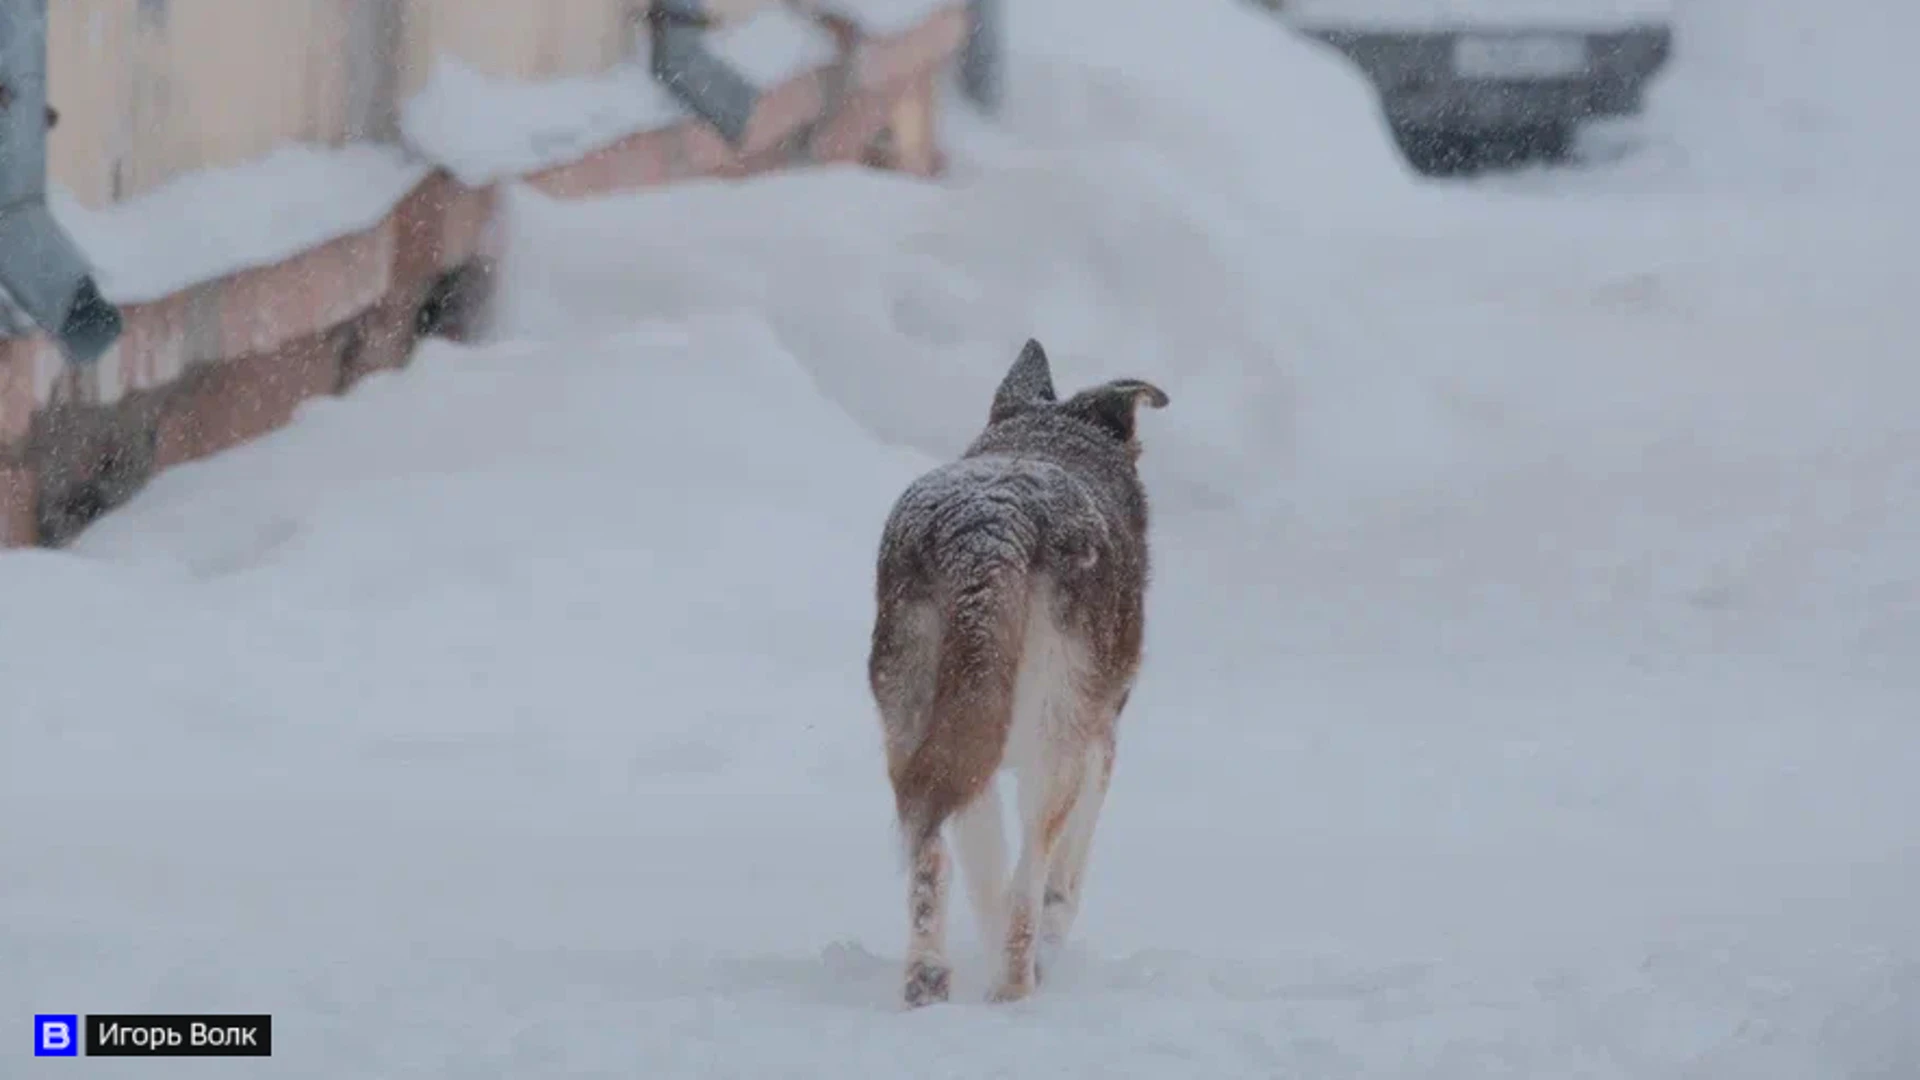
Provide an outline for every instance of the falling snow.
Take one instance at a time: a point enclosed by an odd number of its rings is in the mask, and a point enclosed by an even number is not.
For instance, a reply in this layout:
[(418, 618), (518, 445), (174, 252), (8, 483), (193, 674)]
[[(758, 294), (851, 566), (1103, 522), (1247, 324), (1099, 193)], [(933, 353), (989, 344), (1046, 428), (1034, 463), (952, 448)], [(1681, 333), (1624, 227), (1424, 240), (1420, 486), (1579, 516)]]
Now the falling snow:
[[(1437, 186), (1398, 166), (1367, 89), (1329, 52), (1286, 38), (1270, 14), (1239, 3), (1019, 0), (1005, 123), (943, 116), (954, 172), (939, 184), (839, 168), (567, 204), (520, 191), (505, 201), (500, 307), (489, 341), (424, 344), (410, 367), (305, 407), (284, 431), (163, 475), (65, 550), (0, 554), (0, 1012), (272, 1012), (276, 1076), (622, 1076), (1589, 1077), (1610, 1080), (1881, 1080), (1920, 1072), (1920, 645), (1917, 225), (1898, 140), (1905, 98), (1869, 94), (1885, 4), (1695, 0), (1680, 64), (1621, 161)], [(874, 538), (903, 489), (971, 445), (1010, 359), (1028, 336), (1047, 343), (1061, 388), (1135, 376), (1165, 387), (1174, 404), (1140, 422), (1156, 564), (1148, 640), (1073, 940), (1031, 1000), (990, 1008), (982, 944), (956, 919), (952, 1005), (899, 1010), (907, 905), (864, 664), (873, 613)], [(1029, 485), (1073, 520), (1087, 502), (1040, 467), (974, 460), (938, 483)], [(98, 1076), (205, 1077), (204, 1062), (92, 1063)], [(58, 1076), (13, 1047), (7, 1076)], [(1803, 108), (1831, 83), (1851, 114)], [(1819, 34), (1761, 32), (1820, 11)]]

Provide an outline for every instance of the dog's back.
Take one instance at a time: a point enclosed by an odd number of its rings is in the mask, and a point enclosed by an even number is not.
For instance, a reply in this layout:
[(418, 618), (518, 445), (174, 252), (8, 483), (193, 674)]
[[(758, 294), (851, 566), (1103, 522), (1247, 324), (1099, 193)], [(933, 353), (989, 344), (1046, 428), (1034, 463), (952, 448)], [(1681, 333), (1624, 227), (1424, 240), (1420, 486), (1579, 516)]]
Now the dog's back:
[[(877, 576), (878, 609), (868, 672), (882, 718), (898, 813), (919, 880), (928, 860), (944, 865), (937, 838), (944, 822), (993, 794), (993, 775), (1009, 764), (1028, 782), (1056, 790), (1028, 843), (1051, 849), (1080, 788), (1096, 778), (1102, 791), (1111, 762), (1112, 727), (1139, 664), (1148, 566), (1146, 497), (1135, 470), (1134, 414), (1139, 403), (1164, 406), (1165, 394), (1138, 380), (1115, 381), (1058, 402), (1041, 346), (1029, 341), (997, 393), (986, 429), (962, 457), (919, 478), (898, 499), (883, 533)], [(960, 837), (963, 856), (974, 850), (967, 874), (983, 917), (998, 915), (997, 845), (978, 832)], [(1088, 749), (1105, 746), (1104, 761), (1087, 768)]]

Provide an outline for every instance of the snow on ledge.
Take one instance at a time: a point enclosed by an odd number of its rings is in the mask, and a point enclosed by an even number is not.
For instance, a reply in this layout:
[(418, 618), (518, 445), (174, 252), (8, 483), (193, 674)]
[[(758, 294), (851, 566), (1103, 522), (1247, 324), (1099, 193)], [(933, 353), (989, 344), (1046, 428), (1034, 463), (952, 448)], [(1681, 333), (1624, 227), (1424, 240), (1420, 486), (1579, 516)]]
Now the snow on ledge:
[(685, 112), (650, 75), (644, 63), (626, 62), (597, 75), (523, 81), (485, 75), (448, 56), (439, 57), (425, 86), (402, 108), (401, 131), (405, 142), (471, 188), (571, 162), (630, 135), (675, 123)]
[(912, 29), (925, 22), (935, 13), (954, 4), (957, 0), (813, 0), (820, 8), (852, 18), (867, 34), (874, 36), (889, 36)]
[(242, 164), (197, 170), (172, 179), (152, 191), (101, 209), (89, 209), (61, 192), (51, 193), (50, 209), (94, 266), (102, 293), (117, 305), (149, 302), (240, 271), (275, 264), (332, 241), (377, 226), (427, 174), (430, 169), (393, 147), (362, 144), (333, 148), (294, 143)]
[[(564, 165), (635, 134), (672, 125), (686, 118), (688, 112), (651, 76), (644, 38), (635, 57), (599, 74), (526, 81), (484, 74), (448, 56), (439, 57), (426, 85), (402, 108), (401, 129), (406, 143), (469, 186), (479, 186)], [(791, 10), (776, 7), (707, 34), (709, 48), (762, 90), (834, 61), (834, 39), (821, 26)]]
[(738, 22), (722, 26), (707, 33), (707, 43), (714, 54), (731, 65), (756, 86), (767, 89), (803, 72), (830, 65), (836, 57), (836, 44), (831, 33), (805, 15), (784, 6), (773, 6)]

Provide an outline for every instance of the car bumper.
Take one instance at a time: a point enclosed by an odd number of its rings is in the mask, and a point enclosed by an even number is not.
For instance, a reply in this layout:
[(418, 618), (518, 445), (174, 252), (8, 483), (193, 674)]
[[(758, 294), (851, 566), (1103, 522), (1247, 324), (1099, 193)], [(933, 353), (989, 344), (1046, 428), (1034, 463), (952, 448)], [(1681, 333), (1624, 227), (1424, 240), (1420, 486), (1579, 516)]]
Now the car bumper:
[(1389, 120), (1402, 126), (1471, 132), (1502, 130), (1637, 112), (1646, 83), (1665, 66), (1671, 52), (1671, 33), (1666, 27), (1642, 27), (1616, 31), (1584, 33), (1589, 61), (1580, 73), (1568, 77), (1509, 79), (1466, 78), (1455, 73), (1452, 59), (1457, 32), (1403, 32), (1302, 30), (1347, 55), (1377, 87)]

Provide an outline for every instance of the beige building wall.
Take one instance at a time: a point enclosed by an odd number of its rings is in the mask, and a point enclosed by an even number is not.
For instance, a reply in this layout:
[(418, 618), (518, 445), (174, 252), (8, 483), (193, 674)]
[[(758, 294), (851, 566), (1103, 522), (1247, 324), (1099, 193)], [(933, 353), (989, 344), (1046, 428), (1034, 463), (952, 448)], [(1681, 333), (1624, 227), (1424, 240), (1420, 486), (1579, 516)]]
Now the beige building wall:
[[(350, 138), (392, 137), (396, 104), (421, 87), (438, 55), (450, 55), (485, 73), (527, 79), (596, 72), (616, 62), (629, 50), (631, 15), (645, 0), (52, 0), (49, 34), (50, 99), (62, 116), (49, 141), (51, 180), (87, 205), (100, 206), (146, 193), (185, 171), (244, 162), (288, 142), (340, 143)], [(724, 0), (730, 5), (768, 0)]]
[(59, 125), (48, 135), (49, 177), (89, 206), (112, 202), (112, 172), (120, 154), (116, 148), (131, 120), (124, 109), (131, 96), (134, 0), (64, 0), (51, 4), (48, 36), (49, 102), (60, 113)]
[(416, 91), (428, 76), (434, 56), (447, 54), (487, 74), (525, 79), (582, 74), (603, 70), (625, 55), (630, 37), (628, 26), (629, 12), (644, 6), (635, 0), (401, 0), (406, 13), (400, 84), (403, 95)]

